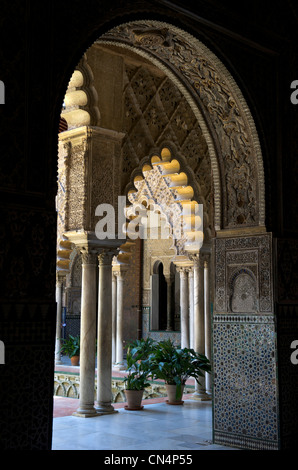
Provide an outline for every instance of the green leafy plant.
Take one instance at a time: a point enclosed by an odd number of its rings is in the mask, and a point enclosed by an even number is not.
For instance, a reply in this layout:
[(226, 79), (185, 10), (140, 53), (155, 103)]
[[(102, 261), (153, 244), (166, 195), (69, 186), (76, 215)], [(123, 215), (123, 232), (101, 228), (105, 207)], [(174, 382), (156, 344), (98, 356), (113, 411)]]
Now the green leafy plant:
[(150, 354), (153, 350), (154, 346), (154, 341), (150, 338), (132, 341), (128, 346), (126, 359), (127, 361), (127, 365), (128, 375), (123, 379), (126, 384), (126, 390), (143, 390), (145, 387), (150, 386), (150, 382), (148, 382), (148, 378), (151, 374), (151, 371), (149, 358)]
[(70, 336), (66, 339), (62, 339), (63, 344), (60, 351), (61, 353), (66, 355), (70, 358), (81, 355), (80, 354), (80, 338), (79, 336), (75, 336), (69, 335)]
[(181, 393), (182, 387), (186, 382), (189, 377), (193, 377), (199, 383), (199, 379), (204, 376), (205, 372), (211, 372), (211, 367), (210, 362), (205, 355), (199, 354), (192, 349), (176, 347), (170, 339), (157, 343), (149, 358), (151, 372), (153, 377), (164, 380), (168, 384), (177, 386), (176, 394), (177, 398)]

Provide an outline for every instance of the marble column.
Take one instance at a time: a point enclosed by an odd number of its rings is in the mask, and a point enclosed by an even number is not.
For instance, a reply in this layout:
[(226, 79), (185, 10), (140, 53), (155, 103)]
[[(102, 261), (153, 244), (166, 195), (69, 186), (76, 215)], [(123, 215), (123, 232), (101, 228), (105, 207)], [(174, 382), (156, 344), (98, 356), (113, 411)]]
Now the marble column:
[(62, 330), (61, 332), (62, 316), (62, 291), (63, 285), (62, 280), (58, 278), (56, 282), (56, 296), (57, 310), (56, 329), (56, 333), (55, 354), (55, 364), (57, 365), (62, 364), (61, 359), (61, 352), (60, 354), (61, 346), (61, 338)]
[[(205, 354), (208, 359), (211, 360), (211, 317), (210, 306), (209, 283), (209, 270), (208, 263), (206, 260), (204, 263), (204, 314), (205, 336)], [(205, 386), (207, 395), (211, 397), (212, 393), (211, 380), (211, 374), (205, 373)]]
[(112, 273), (112, 364), (116, 364), (116, 342), (117, 322), (117, 279), (114, 273)]
[(114, 273), (117, 279), (117, 317), (116, 340), (116, 362), (115, 367), (120, 370), (124, 370), (125, 368), (123, 357), (123, 304), (124, 300), (123, 296), (124, 290), (124, 272), (120, 269)]
[(184, 347), (189, 348), (189, 316), (188, 299), (189, 295), (188, 290), (188, 268), (179, 266), (178, 269), (180, 276), (180, 304), (181, 326), (181, 347), (184, 348)]
[(193, 268), (190, 268), (188, 274), (189, 295), (189, 321), (190, 341), (190, 348), (194, 348), (194, 273)]
[[(204, 280), (203, 265), (202, 260), (200, 254), (191, 256), (194, 263), (194, 347), (195, 351), (201, 354), (205, 354), (205, 342), (204, 319)], [(205, 389), (205, 378), (201, 377), (199, 385), (196, 381), (195, 384), (195, 391), (192, 397), (199, 400), (209, 400), (208, 396)]]
[(98, 303), (98, 327), (97, 350), (97, 397), (96, 410), (98, 414), (108, 414), (116, 412), (111, 404), (112, 400), (112, 319), (112, 259), (115, 254), (107, 250), (103, 250), (98, 256), (99, 264), (99, 280)]
[(95, 373), (96, 330), (96, 253), (88, 248), (81, 248), (82, 262), (82, 280), (81, 303), (81, 320), (80, 343), (80, 396), (79, 407), (74, 415), (80, 417), (91, 417), (98, 416), (94, 407)]

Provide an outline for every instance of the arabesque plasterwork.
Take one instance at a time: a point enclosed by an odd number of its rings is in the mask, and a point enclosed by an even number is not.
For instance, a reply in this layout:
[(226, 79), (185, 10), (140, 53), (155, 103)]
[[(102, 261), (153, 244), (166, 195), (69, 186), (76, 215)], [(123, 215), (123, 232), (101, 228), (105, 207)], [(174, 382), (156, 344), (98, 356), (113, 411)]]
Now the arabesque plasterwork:
[[(265, 209), (263, 165), (259, 141), (252, 117), (241, 93), (233, 79), (218, 58), (197, 39), (175, 27), (165, 23), (154, 21), (137, 21), (120, 25), (101, 37), (97, 42), (104, 44), (116, 44), (130, 49), (159, 65), (166, 75), (171, 76), (178, 88), (188, 87), (184, 92), (193, 107), (208, 145), (213, 174), (215, 193), (215, 227), (220, 228), (233, 228), (239, 226), (263, 226)], [(219, 213), (223, 207), (223, 216)]]

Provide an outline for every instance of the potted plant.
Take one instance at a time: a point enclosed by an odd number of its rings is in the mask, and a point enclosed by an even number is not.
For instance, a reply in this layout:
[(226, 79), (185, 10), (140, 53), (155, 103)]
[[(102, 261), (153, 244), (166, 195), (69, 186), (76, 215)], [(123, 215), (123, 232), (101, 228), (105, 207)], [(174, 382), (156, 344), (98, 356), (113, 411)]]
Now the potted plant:
[(167, 403), (172, 404), (183, 404), (182, 397), (185, 384), (189, 377), (193, 377), (199, 383), (200, 377), (204, 377), (204, 372), (211, 372), (211, 366), (209, 361), (206, 356), (198, 353), (192, 349), (176, 347), (170, 339), (158, 343), (149, 357), (152, 375), (156, 378), (164, 380), (165, 382), (168, 394), (168, 398)]
[(153, 349), (154, 341), (150, 338), (145, 339), (136, 340), (128, 345), (127, 354), (126, 358), (128, 375), (124, 378), (125, 386), (125, 393), (127, 401), (127, 405), (124, 409), (131, 410), (139, 410), (143, 408), (141, 404), (145, 387), (150, 385), (148, 378), (151, 374), (149, 356)]
[(79, 364), (80, 346), (80, 338), (79, 336), (75, 336), (69, 335), (70, 336), (66, 339), (62, 339), (63, 343), (60, 352), (63, 354), (67, 355), (71, 360), (72, 365), (78, 366), (77, 365)]

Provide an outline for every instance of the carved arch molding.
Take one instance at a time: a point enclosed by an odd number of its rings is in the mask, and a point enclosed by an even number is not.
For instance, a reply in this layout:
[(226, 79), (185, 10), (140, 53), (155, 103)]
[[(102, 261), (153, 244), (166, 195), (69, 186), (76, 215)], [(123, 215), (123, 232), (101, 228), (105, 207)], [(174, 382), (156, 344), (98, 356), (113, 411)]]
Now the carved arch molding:
[(240, 90), (228, 71), (217, 57), (203, 44), (193, 36), (167, 23), (147, 20), (126, 23), (112, 29), (98, 39), (96, 43), (124, 47), (148, 59), (166, 74), (182, 92), (195, 114), (207, 143), (210, 157), (214, 189), (214, 225), (216, 230), (238, 228), (265, 226), (265, 195), (263, 163), (258, 136), (252, 116)]

